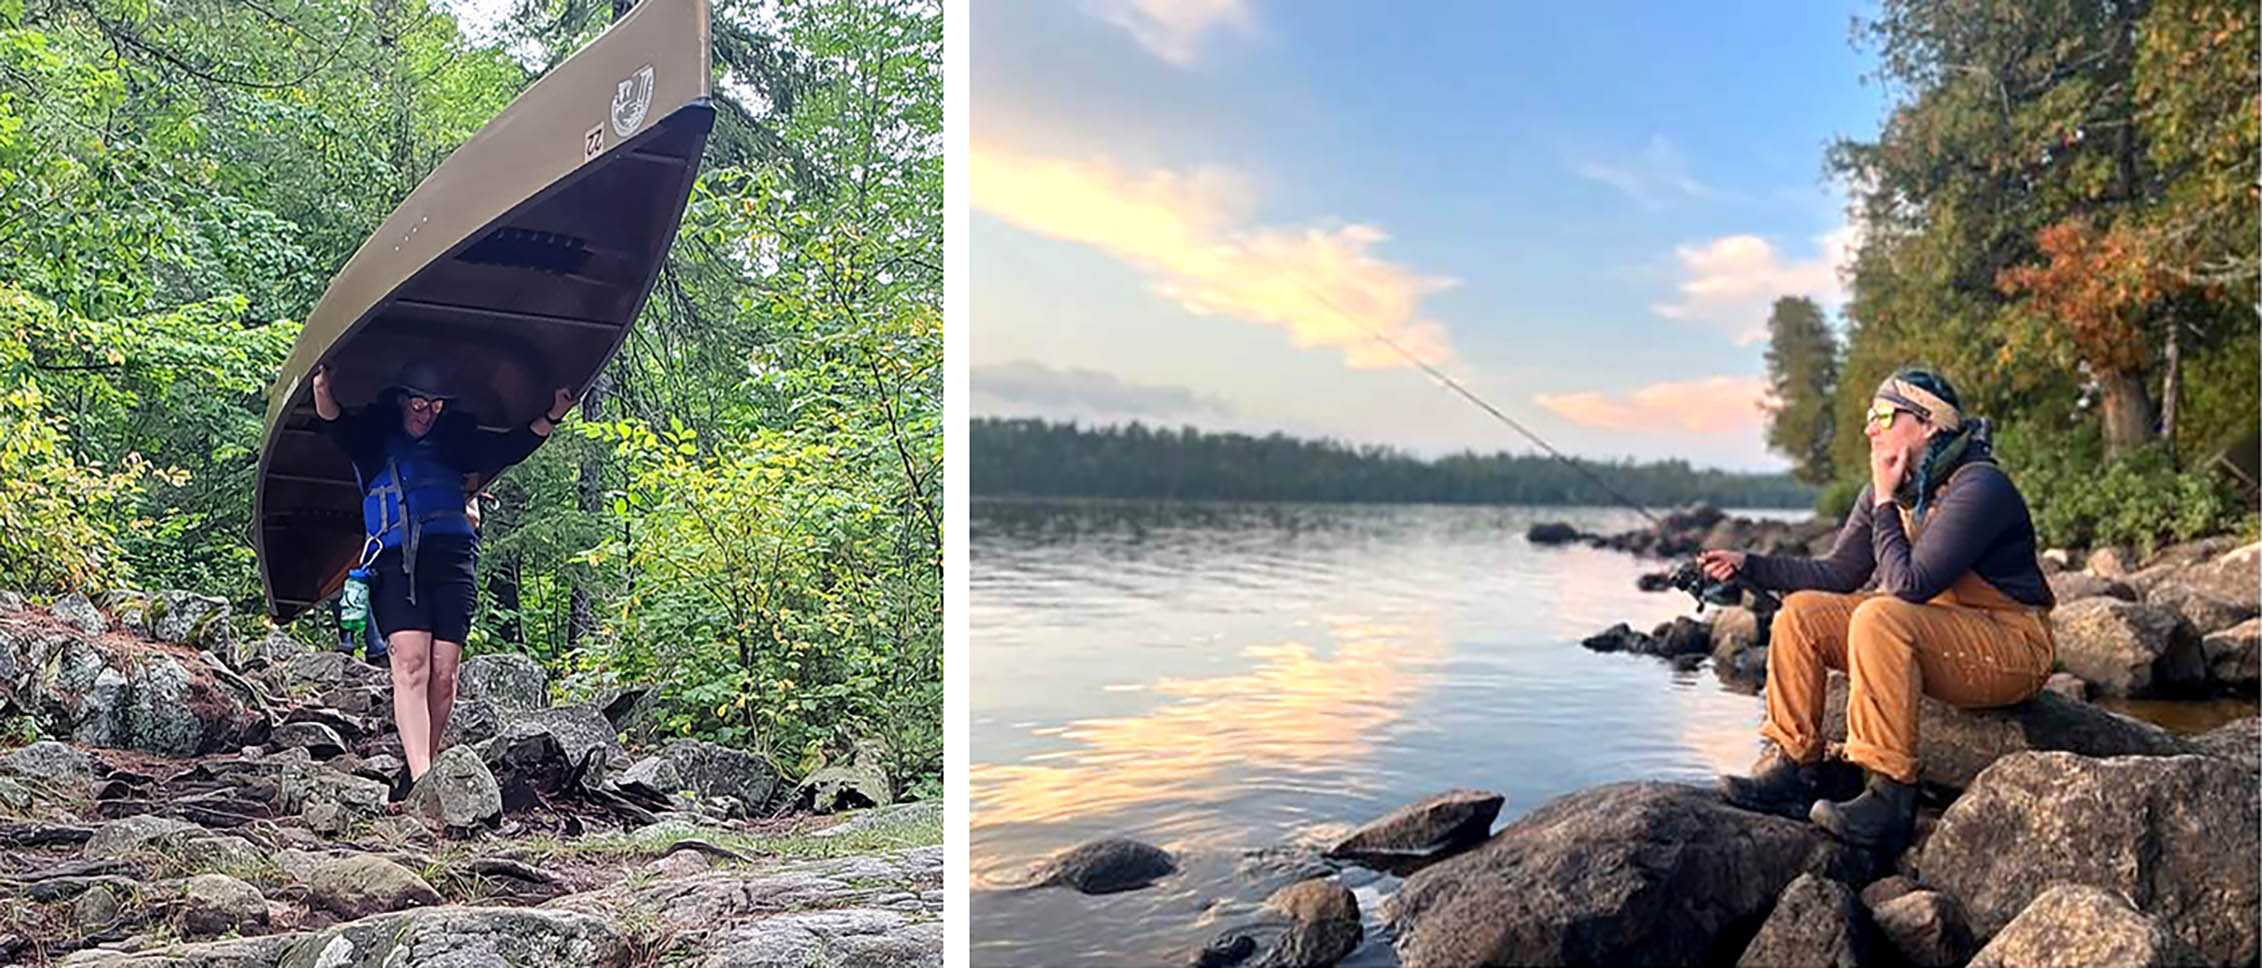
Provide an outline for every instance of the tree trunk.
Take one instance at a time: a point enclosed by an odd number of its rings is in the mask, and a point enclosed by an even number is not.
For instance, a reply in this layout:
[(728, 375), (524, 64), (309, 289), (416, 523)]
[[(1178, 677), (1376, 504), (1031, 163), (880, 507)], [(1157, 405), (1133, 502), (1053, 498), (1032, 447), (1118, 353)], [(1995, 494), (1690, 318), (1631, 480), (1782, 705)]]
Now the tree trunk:
[(2104, 394), (2101, 414), (2108, 457), (2121, 455), (2148, 442), (2152, 435), (2153, 407), (2140, 373), (2123, 373), (2108, 374), (2101, 378)]
[(489, 571), (488, 588), (490, 598), (501, 615), (495, 626), (496, 635), (502, 641), (515, 644), (523, 643), (523, 627), (519, 611), (521, 607), (519, 561), (517, 554), (507, 556)]
[[(579, 510), (585, 515), (594, 517), (601, 510), (603, 493), (603, 451), (593, 446), (581, 462), (579, 470), (578, 499)], [(576, 652), (595, 625), (590, 591), (586, 582), (575, 582), (571, 592), (567, 636), (567, 649)], [(581, 406), (583, 419), (591, 421), (601, 420), (607, 387), (606, 376), (601, 372), (582, 396)]]
[(2180, 385), (2180, 322), (2171, 316), (2166, 322), (2167, 340), (2165, 351), (2165, 372), (2161, 397), (2161, 435), (2168, 445), (2172, 465), (2181, 466), (2176, 459), (2176, 431)]

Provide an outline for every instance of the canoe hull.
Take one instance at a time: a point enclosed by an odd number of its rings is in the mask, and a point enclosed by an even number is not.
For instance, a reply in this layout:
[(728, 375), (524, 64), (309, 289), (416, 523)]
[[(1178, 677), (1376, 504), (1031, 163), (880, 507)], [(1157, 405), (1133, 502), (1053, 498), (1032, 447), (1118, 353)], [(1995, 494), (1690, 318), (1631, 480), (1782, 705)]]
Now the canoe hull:
[(551, 405), (554, 388), (585, 388), (619, 350), (650, 291), (680, 222), (714, 116), (708, 97), (708, 15), (705, 0), (645, 0), (627, 17), (532, 86), (427, 177), (332, 280), (271, 389), (257, 483), (254, 543), (271, 616), (284, 622), (335, 592), (363, 544), (358, 483), (350, 463), (322, 431), (306, 381), (316, 363), (331, 365), (334, 398), (348, 410), (374, 401), (408, 360), (431, 361), (463, 395), (454, 406), (497, 428), (522, 426)]

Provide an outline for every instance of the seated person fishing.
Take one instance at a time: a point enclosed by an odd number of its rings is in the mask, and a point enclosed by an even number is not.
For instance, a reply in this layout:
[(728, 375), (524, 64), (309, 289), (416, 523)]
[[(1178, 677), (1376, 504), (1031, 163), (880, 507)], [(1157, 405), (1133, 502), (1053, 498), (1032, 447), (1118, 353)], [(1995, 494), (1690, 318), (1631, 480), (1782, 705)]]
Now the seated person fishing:
[[(1968, 708), (2009, 705), (2035, 695), (2052, 671), (2055, 650), (2047, 611), (2056, 603), (2038, 564), (2035, 532), (2025, 499), (1991, 457), (1987, 421), (1962, 415), (1955, 390), (1944, 378), (1924, 370), (1904, 369), (1880, 384), (1866, 418), (1872, 482), (1860, 494), (1828, 556), (1791, 559), (1712, 550), (1698, 559), (1710, 576), (1788, 592), (1776, 620), (1767, 661), (1765, 738), (1774, 744), (1756, 775), (1723, 777), (1719, 784), (1726, 800), (1749, 808), (1807, 818), (1847, 842), (1871, 847), (1905, 843), (1913, 830), (1920, 695)], [(1825, 748), (1821, 729), (1828, 672), (1836, 668), (1850, 677), (1844, 756), (1867, 770), (1866, 790), (1850, 802), (1818, 801), (1816, 768)], [(1855, 594), (1875, 576), (1876, 593)]]
[(317, 366), (312, 377), (314, 404), (328, 431), (351, 459), (364, 491), (363, 509), (366, 538), (360, 565), (374, 576), (370, 597), (372, 617), (385, 636), (394, 688), (394, 707), (410, 781), (424, 774), (437, 752), (454, 699), (457, 669), (477, 598), (475, 579), (478, 537), (466, 503), (466, 478), (473, 474), (490, 476), (532, 454), (575, 402), (567, 389), (557, 389), (550, 409), (525, 427), (507, 431), (485, 430), (473, 416), (447, 407), (453, 396), (436, 366), (412, 362), (374, 402), (347, 415), (332, 397), (328, 365)]

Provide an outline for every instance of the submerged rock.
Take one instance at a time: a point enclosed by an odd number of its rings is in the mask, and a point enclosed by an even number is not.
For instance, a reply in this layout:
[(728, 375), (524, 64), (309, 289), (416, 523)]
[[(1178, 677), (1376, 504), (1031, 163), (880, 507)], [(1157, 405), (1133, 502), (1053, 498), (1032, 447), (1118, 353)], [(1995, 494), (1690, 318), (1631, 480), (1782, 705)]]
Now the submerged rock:
[(1032, 886), (1063, 886), (1088, 894), (1106, 894), (1138, 889), (1177, 871), (1175, 860), (1167, 851), (1142, 842), (1125, 838), (1110, 838), (1081, 845), (1054, 857), (1038, 871)]
[(1326, 856), (1341, 859), (1375, 858), (1398, 859), (1423, 857), (1478, 843), (1486, 837), (1504, 802), (1504, 795), (1489, 791), (1462, 789), (1433, 795), (1370, 822), (1328, 848)]
[(1267, 968), (1324, 968), (1335, 964), (1355, 951), (1363, 935), (1357, 901), (1349, 890), (1330, 880), (1309, 880), (1284, 888), (1267, 898), (1265, 908), (1289, 920), (1287, 931), (1259, 963)]

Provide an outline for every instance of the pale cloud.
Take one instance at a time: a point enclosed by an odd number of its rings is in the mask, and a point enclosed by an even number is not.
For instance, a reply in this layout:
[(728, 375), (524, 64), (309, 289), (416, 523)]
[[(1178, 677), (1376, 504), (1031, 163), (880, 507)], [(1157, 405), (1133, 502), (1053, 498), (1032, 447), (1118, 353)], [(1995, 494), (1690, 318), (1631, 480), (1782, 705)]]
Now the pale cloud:
[(1049, 416), (1100, 414), (1146, 416), (1209, 414), (1231, 415), (1234, 411), (1229, 403), (1212, 395), (1197, 393), (1185, 387), (1133, 383), (1103, 371), (1079, 368), (1057, 369), (1028, 359), (972, 367), (969, 374), (972, 393), (1007, 410), (1034, 410)]
[(1578, 425), (1611, 430), (1650, 431), (1677, 430), (1703, 434), (1722, 434), (1759, 429), (1763, 420), (1761, 405), (1769, 390), (1765, 378), (1716, 376), (1698, 381), (1652, 383), (1618, 399), (1593, 390), (1566, 394), (1537, 394), (1533, 399), (1537, 404)]
[(1254, 31), (1254, 15), (1245, 0), (1090, 0), (1088, 8), (1098, 17), (1129, 32), (1140, 44), (1162, 60), (1184, 67), (1196, 60), (1203, 35), (1212, 30)]
[(1681, 198), (1708, 199), (1720, 195), (1717, 189), (1697, 179), (1690, 173), (1686, 159), (1675, 145), (1662, 135), (1653, 135), (1643, 149), (1630, 158), (1611, 160), (1588, 159), (1575, 163), (1573, 171), (1580, 177), (1610, 186), (1648, 208), (1662, 208), (1667, 202)]
[(1453, 357), (1443, 326), (1418, 314), (1421, 298), (1454, 285), (1455, 280), (1425, 275), (1382, 259), (1371, 251), (1388, 236), (1369, 224), (1298, 228), (1244, 226), (1257, 192), (1248, 177), (1220, 168), (1130, 174), (1101, 161), (1086, 162), (1026, 155), (978, 143), (970, 154), (974, 207), (1030, 232), (1094, 246), (1148, 274), (1159, 294), (1196, 314), (1225, 316), (1287, 329), (1297, 347), (1335, 347), (1352, 368), (1385, 368), (1409, 365), (1402, 356), (1373, 337), (1378, 332), (1429, 364), (1443, 365)]
[(1674, 254), (1682, 279), (1673, 300), (1652, 305), (1653, 311), (1668, 318), (1706, 324), (1722, 329), (1742, 346), (1766, 338), (1768, 313), (1776, 298), (1807, 295), (1826, 307), (1841, 304), (1845, 294), (1840, 272), (1858, 245), (1859, 231), (1848, 223), (1816, 239), (1818, 253), (1810, 259), (1792, 261), (1766, 239), (1748, 234), (1722, 236), (1705, 243), (1677, 246)]

